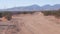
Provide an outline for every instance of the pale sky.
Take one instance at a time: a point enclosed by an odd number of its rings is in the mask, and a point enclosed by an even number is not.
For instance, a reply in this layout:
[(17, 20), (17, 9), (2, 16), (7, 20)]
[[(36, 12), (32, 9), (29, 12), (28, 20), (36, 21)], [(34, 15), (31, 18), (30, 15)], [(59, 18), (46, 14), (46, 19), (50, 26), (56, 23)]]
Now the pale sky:
[(0, 9), (5, 9), (15, 7), (27, 6), (36, 4), (42, 6), (48, 4), (52, 5), (56, 4), (60, 4), (60, 0), (0, 0)]

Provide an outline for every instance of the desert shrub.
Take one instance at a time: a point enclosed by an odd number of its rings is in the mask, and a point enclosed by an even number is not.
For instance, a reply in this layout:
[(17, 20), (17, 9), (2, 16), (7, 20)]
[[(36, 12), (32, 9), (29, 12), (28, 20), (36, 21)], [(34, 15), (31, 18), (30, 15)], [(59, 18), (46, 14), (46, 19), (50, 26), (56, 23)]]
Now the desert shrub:
[(12, 13), (10, 12), (3, 12), (2, 15), (4, 17), (8, 20), (11, 20), (12, 18)]
[(53, 16), (57, 17), (60, 17), (60, 11), (56, 11), (56, 14)]
[(16, 12), (16, 14), (23, 14), (23, 12)]
[(56, 11), (43, 11), (41, 12), (45, 15), (43, 16), (47, 16), (52, 15), (56, 17), (60, 17), (60, 10)]
[(23, 12), (23, 14), (27, 14), (29, 12)]
[(0, 12), (0, 18), (2, 18), (2, 12)]
[(16, 12), (16, 14), (34, 14), (36, 12), (32, 11), (19, 11), (21, 12)]
[(34, 14), (36, 12), (30, 12), (30, 14)]
[(49, 11), (42, 11), (42, 13), (46, 16), (51, 15), (53, 13)]

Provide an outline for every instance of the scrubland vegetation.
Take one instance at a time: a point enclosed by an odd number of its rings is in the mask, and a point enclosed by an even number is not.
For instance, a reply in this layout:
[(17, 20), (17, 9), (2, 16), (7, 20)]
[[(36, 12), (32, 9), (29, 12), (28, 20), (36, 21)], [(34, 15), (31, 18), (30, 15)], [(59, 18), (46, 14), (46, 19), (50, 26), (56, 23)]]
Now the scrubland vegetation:
[[(0, 14), (0, 18), (3, 17), (4, 17), (8, 20), (11, 20), (12, 19), (12, 15), (19, 14), (34, 14), (36, 12), (38, 11), (33, 11), (32, 13), (31, 11), (25, 12), (27, 11), (19, 12), (21, 11), (17, 12), (19, 11), (15, 12), (6, 11), (2, 12), (1, 10)], [(60, 16), (60, 10), (54, 11), (56, 10), (52, 11), (40, 11), (45, 15), (43, 16), (47, 16), (51, 15), (59, 18)]]
[(12, 15), (21, 14), (33, 14), (35, 12), (30, 12), (28, 11), (29, 12), (22, 11), (24, 12), (16, 11), (17, 12), (11, 11), (13, 12), (8, 11), (4, 11), (2, 12), (1, 10), (0, 14), (0, 18), (4, 17), (8, 20), (11, 20), (12, 19)]
[(12, 13), (10, 12), (5, 12), (7, 11), (3, 12), (0, 12), (0, 16), (1, 18), (4, 17), (8, 20), (11, 20), (12, 18)]
[(41, 12), (45, 15), (43, 16), (51, 16), (51, 15), (56, 17), (59, 18), (60, 16), (60, 10), (56, 11), (43, 11)]
[(34, 12), (29, 11), (27, 12), (28, 11), (24, 11), (22, 12), (18, 12), (15, 14), (32, 14), (36, 12), (32, 11)]

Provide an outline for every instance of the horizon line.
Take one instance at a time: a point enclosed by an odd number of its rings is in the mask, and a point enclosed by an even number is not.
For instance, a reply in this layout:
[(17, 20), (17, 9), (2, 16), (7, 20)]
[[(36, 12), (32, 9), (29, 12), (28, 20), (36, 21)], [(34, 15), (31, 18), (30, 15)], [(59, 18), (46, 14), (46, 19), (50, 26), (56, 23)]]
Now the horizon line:
[(56, 4), (52, 5), (51, 4), (47, 4), (40, 6), (42, 5), (35, 4), (31, 4), (33, 5), (22, 6), (18, 6), (6, 8), (0, 8), (1, 9), (7, 9), (19, 7), (26, 7), (35, 5), (38, 6), (42, 7), (43, 6), (49, 5), (49, 6), (60, 5), (60, 4)]

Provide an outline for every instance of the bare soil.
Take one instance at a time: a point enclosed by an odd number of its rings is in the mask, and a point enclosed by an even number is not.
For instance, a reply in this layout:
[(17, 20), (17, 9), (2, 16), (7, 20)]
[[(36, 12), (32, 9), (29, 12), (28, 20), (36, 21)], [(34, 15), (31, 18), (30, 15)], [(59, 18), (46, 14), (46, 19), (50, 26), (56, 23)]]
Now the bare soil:
[[(58, 19), (53, 16), (45, 16), (40, 12), (38, 13), (36, 13), (32, 15), (30, 14), (23, 14), (17, 15), (13, 15), (12, 20), (8, 22), (15, 24), (13, 25), (16, 25), (16, 27), (12, 29), (10, 28), (11, 29), (7, 29), (3, 30), (4, 33), (2, 34), (60, 34), (60, 19)], [(7, 26), (7, 28), (8, 28), (8, 27)]]

